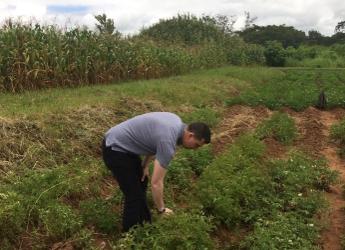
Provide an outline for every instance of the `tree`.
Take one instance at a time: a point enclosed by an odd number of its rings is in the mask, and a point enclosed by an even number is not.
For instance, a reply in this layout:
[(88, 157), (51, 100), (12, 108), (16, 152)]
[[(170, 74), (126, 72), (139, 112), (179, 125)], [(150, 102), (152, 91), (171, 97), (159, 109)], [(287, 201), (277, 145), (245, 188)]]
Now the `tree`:
[(267, 41), (265, 47), (266, 47), (264, 53), (266, 60), (266, 61), (269, 66), (280, 67), (284, 66), (285, 65), (286, 57), (286, 53), (281, 43), (277, 41)]
[(231, 19), (227, 18), (223, 16), (213, 17), (205, 15), (200, 18), (191, 14), (184, 14), (182, 15), (178, 15), (169, 19), (163, 19), (158, 22), (150, 27), (141, 30), (140, 36), (145, 37), (149, 37), (156, 41), (162, 41), (175, 44), (180, 43), (190, 45), (200, 44), (204, 42), (209, 42), (214, 41), (218, 42), (223, 41), (225, 36), (232, 30), (232, 25)]
[(106, 14), (101, 14), (103, 15), (96, 15), (94, 16), (95, 18), (98, 22), (98, 24), (96, 24), (96, 27), (101, 34), (105, 34), (114, 35), (117, 37), (120, 37), (120, 34), (116, 29), (113, 19), (107, 18)]
[(251, 17), (249, 12), (246, 12), (245, 10), (245, 24), (244, 29), (247, 29), (253, 26), (255, 21), (257, 20), (257, 17)]
[(342, 21), (340, 22), (336, 25), (335, 30), (336, 34), (338, 32), (345, 32), (345, 21)]
[(309, 44), (314, 44), (312, 45), (318, 44), (320, 45), (324, 43), (324, 36), (319, 32), (315, 30), (310, 30), (309, 32), (308, 30), (308, 35), (307, 39)]
[(230, 17), (225, 15), (218, 14), (215, 18), (216, 24), (224, 34), (229, 34), (233, 33), (233, 25), (235, 24), (236, 20), (234, 16), (230, 16)]
[(282, 44), (285, 49), (289, 46), (292, 46), (296, 48), (307, 39), (304, 32), (295, 29), (294, 27), (290, 26), (281, 25), (277, 26), (278, 25), (259, 26), (254, 24), (253, 26), (243, 30), (243, 31), (238, 32), (239, 34), (246, 42), (259, 44), (264, 45), (268, 41), (278, 41)]

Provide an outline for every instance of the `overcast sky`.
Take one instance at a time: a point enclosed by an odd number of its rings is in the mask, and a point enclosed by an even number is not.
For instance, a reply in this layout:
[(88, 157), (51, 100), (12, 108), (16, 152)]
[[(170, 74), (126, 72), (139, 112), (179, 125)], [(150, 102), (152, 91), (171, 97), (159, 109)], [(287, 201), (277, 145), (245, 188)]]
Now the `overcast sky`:
[(93, 29), (95, 22), (94, 15), (105, 13), (110, 18), (114, 19), (116, 26), (120, 32), (127, 34), (137, 32), (143, 27), (147, 27), (156, 22), (162, 18), (168, 18), (180, 14), (190, 13), (199, 16), (203, 14), (215, 15), (220, 14), (236, 17), (235, 29), (240, 29), (243, 27), (245, 11), (249, 12), (252, 17), (257, 17), (255, 24), (260, 25), (281, 24), (285, 24), (307, 32), (309, 30), (317, 30), (325, 35), (333, 35), (335, 26), (338, 22), (345, 19), (345, 0), (175, 0), (171, 1), (161, 0), (72, 0), (0, 0), (0, 22), (9, 17), (21, 17), (23, 21), (32, 18), (40, 22), (51, 24), (53, 23), (64, 26), (79, 25), (87, 25)]

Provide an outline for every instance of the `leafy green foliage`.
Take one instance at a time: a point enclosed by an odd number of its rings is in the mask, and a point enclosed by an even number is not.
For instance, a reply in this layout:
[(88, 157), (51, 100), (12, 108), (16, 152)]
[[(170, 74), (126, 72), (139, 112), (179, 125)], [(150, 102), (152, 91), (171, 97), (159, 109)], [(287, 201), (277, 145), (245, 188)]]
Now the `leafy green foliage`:
[(91, 199), (80, 202), (80, 208), (82, 217), (84, 222), (94, 225), (102, 232), (110, 234), (114, 233), (116, 230), (119, 231), (118, 228), (120, 220), (120, 215), (119, 211), (114, 211), (113, 206), (116, 204), (112, 204), (110, 200), (105, 201), (104, 199), (97, 198)]
[(106, 14), (101, 14), (103, 15), (96, 15), (94, 16), (95, 18), (99, 23), (100, 24), (96, 24), (96, 27), (100, 33), (111, 35), (118, 37), (120, 36), (120, 34), (116, 29), (114, 22), (114, 20), (107, 18)]
[(335, 183), (338, 177), (338, 173), (329, 169), (325, 161), (311, 159), (300, 153), (296, 152), (292, 152), (288, 160), (275, 160), (269, 164), (269, 174), (272, 179), (277, 197), (282, 201), (281, 208), (284, 211), (295, 211), (304, 217), (310, 217), (324, 206), (321, 198), (318, 194), (318, 190), (328, 190), (331, 184)]
[(39, 171), (27, 171), (27, 176), (13, 176), (0, 186), (0, 207), (2, 208), (0, 214), (0, 221), (11, 227), (4, 231), (0, 230), (0, 236), (4, 238), (11, 238), (14, 233), (21, 233), (28, 225), (35, 226), (42, 224), (49, 235), (59, 238), (65, 238), (80, 228), (81, 222), (79, 217), (68, 206), (58, 201), (63, 198), (77, 197), (82, 195), (82, 191), (87, 185), (89, 178), (85, 172), (75, 169), (71, 165), (65, 168), (47, 169)]
[(309, 220), (305, 220), (298, 218), (292, 213), (291, 214), (287, 213), (288, 214), (280, 214), (276, 216), (273, 220), (262, 220), (257, 222), (254, 227), (254, 232), (248, 237), (243, 245), (247, 248), (255, 250), (276, 249), (292, 249), (290, 250), (299, 249), (319, 249), (314, 243), (318, 238), (318, 233), (315, 225)]
[(315, 226), (314, 215), (325, 208), (325, 199), (319, 194), (323, 190), (327, 190), (337, 179), (337, 173), (329, 169), (325, 161), (312, 159), (298, 152), (291, 153), (287, 159), (276, 160), (268, 162), (263, 158), (263, 144), (253, 136), (247, 135), (237, 141), (222, 155), (214, 160), (203, 173), (197, 184), (198, 196), (206, 212), (214, 217), (216, 221), (224, 224), (228, 227), (242, 228), (254, 225), (254, 229), (245, 240), (244, 245), (251, 249), (273, 249), (283, 244), (288, 249), (293, 249), (297, 246), (315, 246), (319, 227)]
[(209, 163), (213, 160), (213, 156), (209, 145), (206, 145), (201, 148), (197, 150), (182, 149), (178, 151), (174, 159), (171, 163), (169, 167), (169, 172), (166, 177), (167, 183), (168, 183), (181, 192), (189, 192), (192, 185), (192, 179), (196, 176), (200, 175), (204, 170)]
[(43, 208), (39, 209), (39, 216), (43, 227), (49, 235), (59, 238), (65, 239), (69, 237), (80, 229), (82, 225), (81, 219), (77, 215), (69, 206), (55, 202), (53, 202)]
[(152, 224), (146, 224), (142, 227), (138, 227), (133, 229), (123, 238), (119, 240), (115, 246), (116, 249), (121, 249), (125, 250), (134, 249), (142, 250), (147, 249), (167, 250), (178, 249), (214, 249), (214, 244), (209, 235), (209, 234), (212, 229), (212, 225), (209, 219), (202, 215), (195, 213), (180, 213), (168, 217), (159, 219), (158, 221)]
[(206, 41), (216, 41), (220, 42), (223, 38), (225, 34), (221, 28), (217, 24), (216, 18), (208, 17), (208, 16), (199, 18), (193, 15), (189, 14), (179, 15), (166, 20), (161, 20), (157, 23), (148, 28), (142, 30), (140, 35), (149, 37), (159, 41), (163, 41), (171, 43), (180, 43), (189, 45), (193, 45), (200, 44)]
[(342, 157), (345, 157), (345, 146), (345, 118), (338, 123), (331, 126), (330, 134), (331, 138), (339, 142), (341, 146), (341, 148), (339, 152)]
[(268, 137), (272, 137), (281, 142), (285, 144), (290, 144), (296, 137), (297, 133), (297, 129), (294, 121), (289, 115), (285, 113), (275, 112), (270, 118), (264, 121), (260, 124), (259, 125), (256, 130), (256, 134), (261, 138)]
[(220, 118), (220, 114), (219, 113), (215, 108), (209, 107), (205, 106), (207, 107), (201, 107), (196, 109), (192, 112), (186, 113), (181, 114), (181, 117), (184, 122), (188, 124), (194, 122), (203, 122), (207, 124), (207, 125), (211, 127), (215, 126), (218, 122)]
[[(162, 21), (149, 29), (143, 30), (141, 36), (131, 37), (124, 37), (117, 31), (113, 20), (104, 15), (95, 15), (97, 31), (90, 30), (85, 27), (66, 30), (61, 29), (54, 25), (46, 26), (36, 23), (25, 23), (10, 20), (0, 28), (0, 92), (13, 92), (59, 86), (73, 86), (124, 81), (132, 79), (142, 79), (155, 78), (185, 73), (195, 69), (215, 67), (222, 66), (229, 62), (227, 50), (229, 45), (227, 41), (232, 39), (229, 33), (231, 29), (231, 21), (226, 18), (205, 16), (200, 18), (190, 15), (179, 15), (167, 21)], [(250, 56), (253, 46), (247, 46), (251, 48), (245, 52), (248, 60), (242, 63), (260, 63), (258, 52), (254, 57)]]
[(266, 59), (267, 65), (272, 66), (281, 67), (285, 65), (286, 55), (285, 51), (281, 44), (277, 41), (268, 41), (267, 43), (266, 41), (265, 48), (266, 46), (264, 53)]
[(251, 43), (255, 43), (263, 45), (269, 41), (276, 41), (280, 42), (283, 46), (285, 48), (289, 46), (298, 47), (301, 43), (305, 41), (306, 37), (304, 32), (295, 29), (294, 27), (282, 25), (276, 26), (278, 25), (272, 25), (262, 26), (254, 25), (250, 27), (240, 32), (239, 31), (240, 36), (244, 38), (245, 41)]
[(16, 192), (10, 191), (4, 191), (6, 190), (0, 192), (0, 222), (2, 226), (0, 228), (0, 236), (4, 241), (8, 240), (12, 241), (22, 230), (23, 221), (25, 220), (26, 216), (26, 211), (22, 204), (24, 197)]
[(257, 163), (263, 153), (264, 145), (252, 136), (245, 136), (241, 138), (223, 155), (214, 160), (204, 172), (198, 182), (197, 193), (206, 211), (210, 213), (217, 219), (229, 226), (233, 226), (242, 223), (247, 223), (264, 214), (270, 212), (265, 209), (267, 206), (266, 202), (272, 188), (264, 172), (259, 169), (260, 167)]

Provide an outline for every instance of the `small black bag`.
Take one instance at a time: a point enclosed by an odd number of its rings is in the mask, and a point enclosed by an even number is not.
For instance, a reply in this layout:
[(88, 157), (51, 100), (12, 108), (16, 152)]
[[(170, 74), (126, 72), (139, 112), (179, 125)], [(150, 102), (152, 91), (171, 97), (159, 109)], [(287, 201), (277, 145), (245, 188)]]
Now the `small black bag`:
[(324, 91), (321, 91), (320, 95), (319, 96), (318, 101), (316, 105), (317, 108), (320, 109), (326, 109), (327, 103), (327, 101), (326, 96)]

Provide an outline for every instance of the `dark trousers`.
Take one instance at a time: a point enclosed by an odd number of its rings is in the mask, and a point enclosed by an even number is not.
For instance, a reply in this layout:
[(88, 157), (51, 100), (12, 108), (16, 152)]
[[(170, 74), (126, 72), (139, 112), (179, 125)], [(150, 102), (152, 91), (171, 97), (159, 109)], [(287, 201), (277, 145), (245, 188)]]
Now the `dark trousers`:
[(133, 226), (137, 224), (143, 224), (143, 222), (147, 222), (151, 223), (151, 214), (147, 204), (146, 195), (148, 180), (147, 176), (143, 182), (141, 180), (143, 174), (143, 170), (140, 157), (138, 155), (125, 153), (112, 150), (110, 147), (106, 147), (104, 140), (102, 146), (103, 158), (106, 166), (110, 170), (117, 181), (124, 196), (123, 221), (122, 220), (123, 231), (126, 232)]

